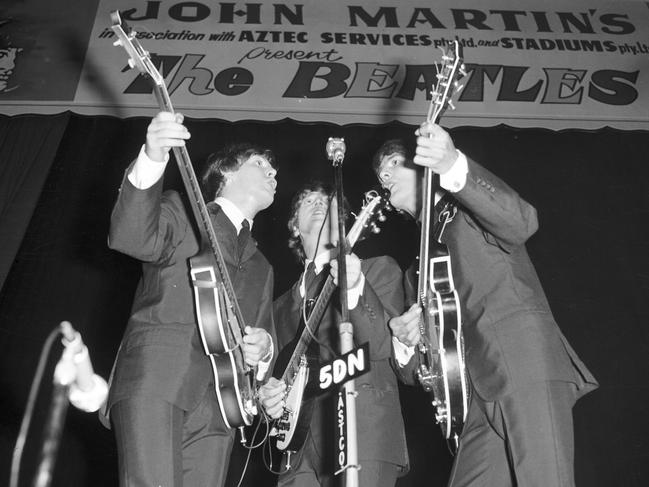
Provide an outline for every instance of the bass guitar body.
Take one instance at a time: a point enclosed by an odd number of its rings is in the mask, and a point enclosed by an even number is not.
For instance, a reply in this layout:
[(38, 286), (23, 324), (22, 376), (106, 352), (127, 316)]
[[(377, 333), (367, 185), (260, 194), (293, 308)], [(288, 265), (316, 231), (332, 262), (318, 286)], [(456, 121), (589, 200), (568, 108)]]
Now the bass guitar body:
[(232, 326), (238, 326), (236, 316), (232, 311), (232, 304), (220, 281), (214, 272), (214, 265), (209, 263), (212, 256), (211, 249), (190, 259), (190, 273), (193, 284), (198, 328), (204, 351), (210, 359), (218, 402), (222, 416), (227, 427), (238, 427), (250, 425), (257, 410), (255, 398), (255, 380), (252, 369), (246, 367), (242, 349), (237, 344), (237, 339), (232, 330)]

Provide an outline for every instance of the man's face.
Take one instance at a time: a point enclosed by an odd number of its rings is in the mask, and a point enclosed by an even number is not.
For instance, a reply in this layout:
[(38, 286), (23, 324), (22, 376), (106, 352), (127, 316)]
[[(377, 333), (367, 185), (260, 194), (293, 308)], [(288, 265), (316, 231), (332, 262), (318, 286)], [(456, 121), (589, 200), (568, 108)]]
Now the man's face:
[(418, 197), (419, 191), (418, 183), (420, 179), (418, 171), (413, 163), (405, 158), (403, 154), (396, 152), (383, 157), (379, 166), (378, 176), (382, 186), (390, 191), (390, 202), (395, 208), (405, 211), (413, 216), (417, 215), (420, 197)]
[(242, 164), (238, 170), (226, 174), (228, 182), (226, 184), (227, 190), (230, 194), (235, 193), (240, 197), (245, 197), (250, 198), (260, 211), (268, 207), (273, 201), (277, 183), (275, 178), (277, 171), (270, 163), (267, 158), (259, 154), (253, 154)]
[(2, 48), (0, 51), (0, 92), (9, 91), (14, 88), (8, 89), (8, 83), (9, 79), (13, 72), (15, 65), (15, 60), (17, 52), (19, 51), (18, 48)]
[(336, 224), (337, 220), (336, 213), (336, 201), (334, 197), (332, 200), (331, 211), (329, 211), (329, 196), (321, 191), (311, 191), (304, 196), (301, 201), (297, 213), (297, 228), (303, 240), (312, 239), (315, 243), (319, 236), (321, 244), (336, 243), (338, 234)]

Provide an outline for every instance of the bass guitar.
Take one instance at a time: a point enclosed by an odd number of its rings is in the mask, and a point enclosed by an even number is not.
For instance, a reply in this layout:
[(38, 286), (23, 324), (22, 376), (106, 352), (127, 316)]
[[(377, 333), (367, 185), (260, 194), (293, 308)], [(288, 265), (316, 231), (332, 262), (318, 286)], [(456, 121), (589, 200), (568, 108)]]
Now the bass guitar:
[[(438, 204), (434, 205), (435, 191), (439, 187), (438, 176), (429, 168), (425, 168), (422, 205), (417, 297), (423, 311), (420, 323), (421, 340), (416, 348), (419, 355), (418, 379), (423, 388), (432, 395), (432, 403), (436, 410), (435, 417), (445, 437), (455, 450), (468, 408), (468, 392), (464, 356), (461, 309), (452, 274), (451, 259), (446, 245), (442, 243), (442, 236), (447, 224), (453, 220), (456, 210), (450, 198), (444, 197)], [(427, 122), (436, 123), (442, 113), (448, 106), (452, 107), (451, 96), (459, 91), (457, 80), (460, 74), (464, 74), (458, 40), (454, 42), (443, 54), (427, 117)]]
[[(274, 422), (272, 435), (275, 435), (275, 444), (277, 449), (289, 452), (296, 452), (301, 448), (305, 441), (311, 419), (313, 407), (313, 397), (304, 394), (309, 380), (309, 362), (307, 356), (307, 350), (316, 333), (324, 313), (328, 306), (332, 295), (336, 288), (332, 277), (329, 275), (312, 308), (311, 312), (304, 325), (302, 333), (296, 339), (295, 347), (287, 360), (281, 353), (278, 358), (276, 370), (283, 370), (280, 378), (287, 385), (284, 410), (281, 417)], [(369, 191), (365, 196), (365, 204), (347, 235), (347, 249), (350, 253), (353, 247), (369, 230), (375, 234), (379, 231), (374, 220), (384, 221), (385, 217), (382, 212), (387, 208), (388, 200), (374, 191)], [(282, 369), (282, 363), (287, 364)]]
[[(197, 255), (189, 259), (191, 280), (193, 284), (198, 327), (203, 347), (211, 363), (220, 410), (223, 420), (228, 427), (240, 427), (243, 435), (243, 425), (250, 425), (257, 410), (255, 395), (256, 388), (255, 370), (244, 362), (242, 347), (245, 324), (208, 211), (186, 147), (173, 147), (175, 157), (197, 226), (200, 250)], [(136, 33), (121, 19), (118, 11), (111, 12), (112, 28), (118, 38), (115, 44), (124, 48), (129, 56), (129, 65), (138, 70), (150, 83), (161, 110), (174, 113), (173, 107), (163, 78), (153, 63), (149, 55), (136, 39)]]

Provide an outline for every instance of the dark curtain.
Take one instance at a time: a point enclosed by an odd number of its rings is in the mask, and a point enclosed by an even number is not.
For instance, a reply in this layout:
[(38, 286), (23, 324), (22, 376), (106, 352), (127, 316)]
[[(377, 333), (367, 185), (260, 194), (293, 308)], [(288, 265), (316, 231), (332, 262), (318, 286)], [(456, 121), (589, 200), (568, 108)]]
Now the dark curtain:
[(0, 289), (1, 289), (19, 247), (55, 155), (69, 117), (68, 113), (55, 116), (0, 117), (0, 230)]
[[(646, 414), (649, 337), (647, 326), (649, 315), (649, 231), (646, 223), (649, 206), (648, 132), (519, 130), (503, 126), (488, 128), (458, 128), (451, 131), (457, 146), (499, 175), (538, 208), (541, 228), (527, 244), (561, 329), (601, 383), (600, 389), (580, 400), (575, 409), (577, 485), (586, 486), (645, 486), (649, 480), (649, 420)], [(53, 165), (38, 175), (46, 179), (32, 217), (0, 296), (0, 406), (0, 478), (8, 479), (10, 458), (41, 347), (48, 333), (62, 320), (70, 320), (88, 344), (96, 371), (107, 378), (125, 325), (140, 270), (138, 263), (105, 247), (110, 212), (123, 172), (143, 142), (148, 120), (70, 115), (61, 143), (52, 147)], [(331, 180), (332, 171), (324, 150), (328, 136), (346, 137), (345, 189), (352, 208), (359, 208), (362, 193), (376, 183), (369, 166), (371, 155), (385, 138), (413, 136), (414, 127), (396, 123), (382, 126), (342, 126), (297, 123), (288, 120), (272, 123), (189, 120), (192, 138), (188, 148), (197, 166), (211, 151), (230, 141), (251, 140), (273, 147), (280, 163), (276, 203), (257, 217), (252, 233), (276, 270), (276, 295), (286, 290), (300, 272), (286, 246), (286, 219), (291, 196), (302, 182), (312, 178)], [(96, 416), (69, 409), (53, 486), (116, 486), (116, 453), (112, 433), (100, 426)], [(399, 486), (445, 486), (452, 459), (434, 421), (426, 396), (416, 387), (401, 388), (412, 470), (399, 481)], [(390, 253), (405, 267), (417, 250), (412, 223), (392, 214), (380, 234), (357, 246), (360, 256)], [(40, 431), (49, 399), (52, 366), (61, 351), (57, 346), (47, 373), (23, 464), (23, 483), (29, 485), (40, 443)], [(274, 477), (266, 473), (259, 451), (253, 453), (242, 485), (273, 485)], [(237, 446), (231, 465), (228, 485), (236, 485), (244, 468), (247, 451)], [(25, 133), (41, 134), (43, 117), (25, 117)], [(178, 173), (170, 166), (164, 184), (180, 188)], [(18, 123), (13, 119), (0, 119), (0, 123)]]

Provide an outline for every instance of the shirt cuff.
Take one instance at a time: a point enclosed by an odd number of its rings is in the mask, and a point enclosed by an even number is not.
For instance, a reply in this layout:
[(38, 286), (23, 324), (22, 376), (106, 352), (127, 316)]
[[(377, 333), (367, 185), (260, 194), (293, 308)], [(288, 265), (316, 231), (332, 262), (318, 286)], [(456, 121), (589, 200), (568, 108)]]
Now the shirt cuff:
[(407, 365), (414, 354), (414, 347), (405, 345), (393, 336), (392, 340), (394, 351), (395, 358), (399, 366), (403, 367)]
[(458, 192), (465, 187), (468, 171), (468, 163), (466, 157), (463, 153), (456, 149), (457, 154), (458, 156), (455, 162), (447, 172), (440, 175), (440, 186), (444, 189), (452, 193)]
[(143, 144), (136, 160), (127, 176), (130, 182), (138, 189), (147, 189), (154, 185), (162, 177), (169, 159), (169, 154), (166, 154), (164, 161), (160, 162), (154, 161), (147, 156), (144, 145)]
[(360, 278), (357, 284), (354, 287), (347, 289), (348, 307), (349, 310), (353, 310), (358, 304), (361, 295), (362, 296), (365, 283), (365, 277), (361, 272)]
[(96, 374), (93, 374), (93, 385), (89, 390), (85, 391), (81, 390), (74, 381), (70, 386), (68, 396), (71, 404), (82, 411), (87, 412), (94, 412), (100, 409), (108, 395), (108, 387), (107, 383), (103, 378)]
[(265, 333), (269, 336), (271, 345), (269, 351), (259, 362), (257, 366), (257, 371), (256, 378), (258, 381), (262, 381), (268, 371), (274, 355), (274, 346), (272, 338), (268, 332)]

